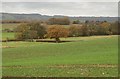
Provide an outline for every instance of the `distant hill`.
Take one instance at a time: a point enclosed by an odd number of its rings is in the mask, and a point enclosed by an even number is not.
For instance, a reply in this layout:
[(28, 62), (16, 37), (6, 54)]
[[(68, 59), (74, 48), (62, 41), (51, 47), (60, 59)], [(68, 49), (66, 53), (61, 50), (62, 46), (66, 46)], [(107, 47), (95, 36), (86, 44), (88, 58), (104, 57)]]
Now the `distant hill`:
[[(2, 18), (2, 20), (14, 20), (18, 21), (23, 20), (29, 20), (27, 21), (32, 20), (48, 20), (50, 18), (54, 18), (52, 17), (57, 18), (61, 18), (65, 16), (60, 15), (48, 16), (48, 15), (34, 14), (24, 14), (10, 13), (0, 13), (0, 18)], [(116, 17), (81, 17), (83, 16), (78, 17), (74, 17), (68, 16), (71, 21), (76, 20), (81, 20), (79, 21), (83, 22), (87, 20), (92, 21), (103, 21), (114, 22), (118, 20), (118, 18)]]

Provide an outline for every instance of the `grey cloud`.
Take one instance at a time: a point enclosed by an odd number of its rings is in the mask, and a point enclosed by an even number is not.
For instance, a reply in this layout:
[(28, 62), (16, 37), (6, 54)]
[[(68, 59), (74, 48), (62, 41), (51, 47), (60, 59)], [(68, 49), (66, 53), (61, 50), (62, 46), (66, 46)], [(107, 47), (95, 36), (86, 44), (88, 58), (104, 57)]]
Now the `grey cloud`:
[(120, 0), (0, 0), (3, 2), (118, 2)]
[(95, 16), (99, 16), (103, 15), (108, 16), (117, 16), (118, 12), (117, 13), (118, 7), (118, 3), (116, 2), (4, 2), (3, 5), (3, 12), (19, 13), (37, 13), (41, 14), (54, 15), (60, 14), (64, 15), (79, 16), (83, 15), (87, 16), (91, 16), (91, 15)]

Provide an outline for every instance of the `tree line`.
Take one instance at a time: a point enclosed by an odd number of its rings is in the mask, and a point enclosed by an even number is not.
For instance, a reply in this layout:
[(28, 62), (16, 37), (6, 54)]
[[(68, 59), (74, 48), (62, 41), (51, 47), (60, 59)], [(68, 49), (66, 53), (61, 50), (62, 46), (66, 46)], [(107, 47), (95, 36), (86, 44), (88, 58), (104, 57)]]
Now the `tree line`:
[(106, 21), (102, 21), (104, 22), (87, 22), (82, 24), (78, 24), (74, 25), (74, 24), (67, 26), (62, 25), (58, 24), (55, 24), (51, 26), (46, 26), (48, 25), (39, 22), (23, 23), (20, 25), (15, 29), (16, 35), (15, 34), (16, 39), (38, 39), (53, 38), (57, 41), (55, 42), (60, 42), (60, 39), (58, 38), (65, 37), (73, 37), (86, 36), (101, 35), (117, 35), (118, 33), (118, 22), (110, 23)]

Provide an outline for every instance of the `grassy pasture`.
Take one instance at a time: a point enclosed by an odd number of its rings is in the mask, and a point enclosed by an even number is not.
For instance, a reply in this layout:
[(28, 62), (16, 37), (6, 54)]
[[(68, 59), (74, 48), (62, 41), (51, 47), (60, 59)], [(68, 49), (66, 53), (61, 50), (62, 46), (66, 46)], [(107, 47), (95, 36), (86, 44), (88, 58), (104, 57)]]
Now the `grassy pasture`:
[(7, 24), (2, 24), (2, 28), (0, 28), (1, 29), (8, 29), (12, 30), (21, 24), (19, 23), (5, 23)]
[(2, 40), (6, 40), (7, 38), (10, 39), (14, 39), (15, 37), (15, 33), (11, 33), (3, 32), (2, 35)]
[[(118, 36), (92, 36), (88, 37), (77, 37), (61, 38), (61, 40), (75, 41), (73, 42), (57, 43), (37, 42), (3, 42), (2, 44), (3, 50), (2, 48), (3, 66), (3, 76), (19, 76), (17, 77), (24, 76), (30, 76), (51, 77), (68, 77), (66, 76), (77, 77), (94, 76), (109, 77), (118, 76), (118, 66), (117, 68), (118, 60)], [(7, 29), (5, 28), (13, 29), (19, 25), (20, 24), (3, 24), (2, 28), (0, 27), (2, 29)], [(7, 38), (12, 39), (14, 39), (14, 33), (2, 33), (2, 38), (3, 40)], [(46, 40), (50, 40), (52, 39), (48, 39)]]
[[(0, 27), (1, 25), (0, 30), (8, 29), (13, 30), (19, 25), (21, 24), (19, 23), (6, 23), (8, 24), (4, 24), (0, 25)], [(7, 38), (10, 39), (14, 39), (15, 37), (14, 38), (15, 34), (16, 33), (12, 33), (2, 32), (2, 40), (6, 40)]]
[(116, 36), (90, 36), (92, 37), (88, 37), (66, 38), (62, 38), (62, 40), (75, 40), (75, 42), (57, 43), (53, 43), (33, 42), (11, 42), (3, 43), (3, 53), (3, 76), (44, 76), (42, 77), (48, 76), (55, 77), (62, 76), (60, 77), (69, 76), (75, 77), (94, 76), (103, 76), (108, 77), (117, 76), (118, 70), (117, 71), (118, 57), (118, 37)]

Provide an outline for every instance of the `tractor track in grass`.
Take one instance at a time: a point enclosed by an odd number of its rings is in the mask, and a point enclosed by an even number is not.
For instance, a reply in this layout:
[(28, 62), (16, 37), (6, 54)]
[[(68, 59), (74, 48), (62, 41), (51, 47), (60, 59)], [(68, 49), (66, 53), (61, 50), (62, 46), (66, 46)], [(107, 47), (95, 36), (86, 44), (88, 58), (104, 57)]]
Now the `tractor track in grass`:
[(102, 68), (113, 68), (118, 67), (118, 65), (108, 64), (87, 64), (85, 65), (81, 64), (79, 65), (59, 65), (49, 66), (47, 67), (56, 68), (72, 68), (79, 67), (83, 67), (90, 68), (88, 67), (95, 68), (95, 67)]
[[(77, 67), (77, 68), (81, 67), (85, 67), (88, 68), (90, 67), (93, 68), (91, 67), (96, 68), (94, 67), (103, 68), (115, 68), (119, 66), (115, 64), (88, 64), (82, 65), (84, 64), (79, 64), (77, 65), (46, 65), (43, 67), (52, 68), (72, 68)], [(39, 67), (37, 68), (42, 67), (44, 66), (2, 66), (2, 68), (32, 68), (36, 67), (34, 68)]]

